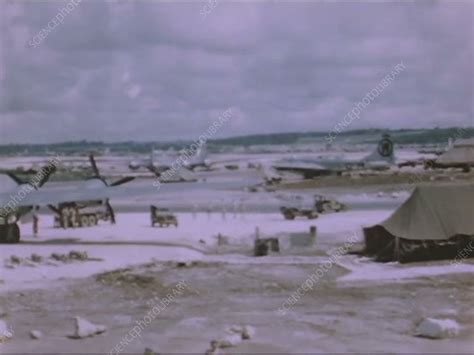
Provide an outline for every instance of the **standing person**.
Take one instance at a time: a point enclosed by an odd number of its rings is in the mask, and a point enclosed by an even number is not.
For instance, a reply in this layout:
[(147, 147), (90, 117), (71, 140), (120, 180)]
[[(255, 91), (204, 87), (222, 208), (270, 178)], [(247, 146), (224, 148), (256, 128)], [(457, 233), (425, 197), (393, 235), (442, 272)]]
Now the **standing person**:
[(38, 237), (39, 227), (39, 218), (37, 212), (39, 208), (39, 206), (35, 206), (34, 208), (33, 217), (33, 233), (35, 237)]

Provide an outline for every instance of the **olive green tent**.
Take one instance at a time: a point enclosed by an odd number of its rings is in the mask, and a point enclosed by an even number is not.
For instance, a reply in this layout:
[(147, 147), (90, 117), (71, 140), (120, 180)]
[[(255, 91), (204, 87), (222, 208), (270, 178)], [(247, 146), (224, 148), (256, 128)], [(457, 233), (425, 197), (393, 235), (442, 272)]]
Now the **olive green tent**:
[(388, 219), (377, 225), (364, 229), (365, 243), (365, 253), (374, 257), (380, 261), (387, 261), (398, 260), (402, 262), (422, 260), (453, 258), (474, 238), (474, 183), (468, 183), (457, 185), (426, 185), (418, 186), (411, 195)]

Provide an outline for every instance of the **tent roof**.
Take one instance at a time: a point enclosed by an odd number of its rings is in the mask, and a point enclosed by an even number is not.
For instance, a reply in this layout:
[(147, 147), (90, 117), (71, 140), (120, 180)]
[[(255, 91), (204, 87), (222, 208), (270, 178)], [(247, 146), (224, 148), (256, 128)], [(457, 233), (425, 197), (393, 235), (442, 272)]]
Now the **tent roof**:
[(441, 240), (448, 239), (456, 235), (474, 235), (474, 183), (468, 183), (459, 185), (422, 185), (417, 187), (409, 198), (386, 220), (379, 225), (383, 227), (394, 236), (411, 240)]

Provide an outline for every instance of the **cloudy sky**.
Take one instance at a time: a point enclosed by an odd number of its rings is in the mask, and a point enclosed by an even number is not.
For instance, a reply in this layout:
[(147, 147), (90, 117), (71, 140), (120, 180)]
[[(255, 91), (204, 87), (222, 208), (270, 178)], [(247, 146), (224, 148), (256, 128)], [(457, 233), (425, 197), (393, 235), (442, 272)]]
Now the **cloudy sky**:
[[(52, 142), (81, 139), (115, 141), (122, 140), (164, 140), (197, 137), (229, 107), (234, 114), (218, 133), (218, 137), (255, 133), (329, 130), (397, 64), (403, 62), (405, 69), (362, 113), (350, 128), (380, 127), (401, 128), (474, 125), (473, 63), (474, 7), (472, 2), (443, 2), (435, 1), (407, 2), (274, 2), (250, 1), (229, 3), (221, 0), (185, 2), (75, 0), (64, 2), (30, 2), (0, 0), (0, 143), (29, 142)], [(73, 9), (56, 25), (52, 21), (66, 5)]]

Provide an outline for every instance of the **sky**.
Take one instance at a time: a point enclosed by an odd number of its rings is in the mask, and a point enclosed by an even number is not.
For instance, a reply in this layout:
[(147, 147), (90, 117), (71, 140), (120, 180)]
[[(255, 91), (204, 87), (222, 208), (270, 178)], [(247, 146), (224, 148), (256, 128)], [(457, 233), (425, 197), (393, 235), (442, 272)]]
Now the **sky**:
[(35, 2), (0, 0), (0, 143), (46, 143), (73, 140), (134, 141), (160, 141), (197, 138), (229, 108), (233, 115), (215, 132), (215, 138), (257, 133), (329, 131), (400, 62), (405, 67), (347, 128), (420, 128), (456, 126), (474, 126), (474, 2), (466, 1), (369, 2), (285, 1), (274, 2), (256, 1), (227, 2), (220, 0), (185, 2), (83, 0)]

